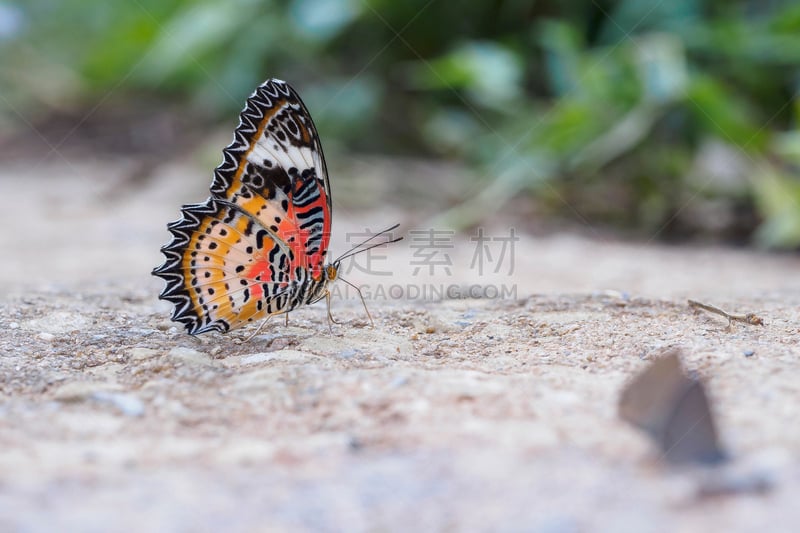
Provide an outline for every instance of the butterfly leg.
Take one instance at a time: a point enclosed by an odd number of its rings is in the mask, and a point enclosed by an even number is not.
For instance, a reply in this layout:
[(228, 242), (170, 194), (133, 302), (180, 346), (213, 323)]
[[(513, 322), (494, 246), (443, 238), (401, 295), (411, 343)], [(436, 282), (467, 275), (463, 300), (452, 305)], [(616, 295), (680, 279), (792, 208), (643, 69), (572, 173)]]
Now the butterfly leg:
[(244, 342), (248, 342), (254, 338), (263, 328), (264, 326), (267, 322), (272, 316), (273, 315), (269, 315), (262, 321), (254, 333), (247, 337)]
[(285, 326), (288, 327), (289, 323), (289, 314), (288, 310), (285, 314)]
[(371, 327), (374, 328), (374, 322), (368, 309), (365, 300), (361, 291), (360, 288), (356, 287), (356, 289), (358, 293), (361, 300), (362, 304), (369, 319)]
[(327, 310), (327, 314), (329, 325), (332, 323), (335, 324), (341, 324), (333, 318), (331, 310), (331, 294), (329, 290), (326, 290), (325, 299), (326, 297)]
[(331, 311), (330, 296), (330, 291), (326, 290), (325, 295), (327, 307), (327, 318), (329, 330), (329, 334), (333, 336), (332, 324), (337, 322), (333, 319)]
[(362, 304), (369, 319), (371, 327), (375, 328), (374, 327), (374, 322), (368, 309), (361, 289), (357, 286), (342, 278), (338, 278), (354, 289), (358, 294), (361, 300)]

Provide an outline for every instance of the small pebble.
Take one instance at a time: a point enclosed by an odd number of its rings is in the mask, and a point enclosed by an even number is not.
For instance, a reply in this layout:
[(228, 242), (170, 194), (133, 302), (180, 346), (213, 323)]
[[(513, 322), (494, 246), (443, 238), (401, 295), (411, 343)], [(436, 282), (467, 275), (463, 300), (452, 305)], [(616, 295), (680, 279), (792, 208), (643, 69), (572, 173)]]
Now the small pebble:
[(350, 451), (355, 452), (360, 451), (364, 446), (361, 440), (354, 436), (348, 436), (348, 447)]
[(390, 382), (389, 387), (392, 388), (396, 388), (401, 387), (407, 384), (408, 384), (409, 380), (407, 376), (397, 376)]
[(206, 353), (187, 347), (174, 347), (166, 354), (170, 359), (187, 364), (198, 365), (203, 365), (212, 364), (212, 358)]
[(347, 349), (337, 353), (338, 357), (348, 359), (346, 358), (351, 358), (355, 356), (358, 352), (356, 349)]
[(700, 482), (697, 491), (696, 497), (700, 499), (705, 498), (711, 498), (747, 494), (766, 494), (775, 488), (776, 482), (775, 476), (770, 471), (754, 470), (742, 472), (738, 471), (722, 471), (716, 470), (705, 479)]
[(44, 341), (49, 342), (53, 341), (55, 339), (55, 335), (46, 332), (42, 332), (37, 335), (37, 338)]
[(255, 353), (251, 354), (245, 355), (241, 357), (240, 363), (244, 365), (261, 363), (275, 359), (275, 355), (272, 353)]
[(754, 350), (745, 350), (742, 354), (746, 357), (750, 357), (754, 355)]
[(116, 408), (125, 415), (133, 417), (138, 417), (144, 415), (144, 404), (139, 398), (131, 394), (117, 393), (102, 391), (92, 393), (91, 398), (97, 402), (110, 405)]
[(160, 352), (156, 350), (147, 348), (135, 347), (127, 351), (127, 355), (131, 360), (138, 361), (147, 359), (152, 358), (160, 354)]
[(16, 322), (12, 322), (9, 324), (9, 328), (12, 329), (17, 329), (19, 328), (19, 324)]

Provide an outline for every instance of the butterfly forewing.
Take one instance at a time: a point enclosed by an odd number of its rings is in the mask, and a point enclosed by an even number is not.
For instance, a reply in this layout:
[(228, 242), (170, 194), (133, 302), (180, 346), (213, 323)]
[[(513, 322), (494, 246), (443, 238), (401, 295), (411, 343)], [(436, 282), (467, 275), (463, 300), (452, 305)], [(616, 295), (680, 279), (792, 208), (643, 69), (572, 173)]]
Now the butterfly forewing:
[(309, 279), (320, 280), (330, 235), (331, 201), (326, 168), (318, 136), (310, 116), (299, 97), (286, 83), (279, 80), (267, 80), (248, 99), (232, 142), (223, 152), (223, 162), (215, 171), (210, 197), (205, 203), (183, 206), (182, 218), (168, 226), (174, 239), (161, 249), (167, 260), (152, 273), (165, 279), (167, 284), (160, 297), (175, 304), (173, 319), (184, 324), (189, 333), (195, 334), (213, 330), (225, 332), (262, 317), (287, 311), (300, 300), (297, 295)]
[(331, 199), (326, 168), (317, 132), (309, 113), (295, 91), (284, 82), (269, 79), (253, 93), (240, 116), (240, 124), (235, 133), (233, 143), (224, 150), (224, 161), (216, 170), (211, 189), (212, 196), (228, 200), (252, 216), (261, 224), (286, 242), (294, 252), (292, 267), (302, 267), (318, 273), (323, 265), (330, 235)]

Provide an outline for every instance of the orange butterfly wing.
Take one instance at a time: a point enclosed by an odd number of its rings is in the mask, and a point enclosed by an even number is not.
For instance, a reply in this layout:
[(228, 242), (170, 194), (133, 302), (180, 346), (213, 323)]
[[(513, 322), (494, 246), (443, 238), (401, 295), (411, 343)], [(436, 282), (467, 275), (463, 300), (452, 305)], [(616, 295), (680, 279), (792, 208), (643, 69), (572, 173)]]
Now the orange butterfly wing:
[(167, 226), (174, 238), (161, 249), (167, 260), (152, 272), (167, 281), (160, 298), (175, 304), (172, 319), (183, 323), (190, 335), (214, 330), (224, 332), (269, 315), (287, 312), (298, 303), (296, 295), (307, 281), (321, 279), (329, 241), (332, 207), (327, 171), (316, 129), (306, 108), (295, 91), (284, 82), (275, 79), (264, 82), (248, 99), (232, 142), (223, 152), (223, 162), (215, 171), (210, 197), (205, 203), (183, 206), (182, 218)]

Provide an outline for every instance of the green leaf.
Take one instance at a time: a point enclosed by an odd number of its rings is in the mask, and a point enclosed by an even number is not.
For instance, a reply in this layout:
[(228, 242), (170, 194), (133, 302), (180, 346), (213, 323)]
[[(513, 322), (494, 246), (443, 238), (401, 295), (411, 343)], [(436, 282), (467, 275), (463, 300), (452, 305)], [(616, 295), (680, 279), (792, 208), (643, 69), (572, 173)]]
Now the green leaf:
[(756, 200), (760, 211), (765, 217), (763, 224), (759, 227), (756, 236), (757, 242), (768, 247), (790, 248), (800, 246), (800, 182), (796, 176), (792, 177), (780, 173), (777, 169), (767, 166), (762, 166), (761, 171), (754, 176), (753, 181)]
[(290, 14), (295, 26), (303, 36), (311, 40), (326, 41), (338, 34), (351, 22), (361, 14), (362, 4), (355, 0), (294, 0), (290, 5)]
[(745, 100), (740, 98), (720, 82), (708, 76), (696, 76), (694, 80), (690, 82), (686, 96), (688, 107), (692, 112), (697, 122), (705, 133), (711, 134), (748, 152), (757, 151), (765, 146), (768, 136), (768, 132), (760, 127), (753, 117), (753, 113)]
[(498, 43), (486, 41), (472, 41), (459, 46), (444, 56), (428, 61), (422, 61), (415, 63), (410, 72), (412, 82), (417, 88), (430, 90), (457, 89), (465, 89), (471, 98), (484, 105), (492, 107), (503, 107), (520, 96), (523, 67), (521, 59), (512, 51)]

